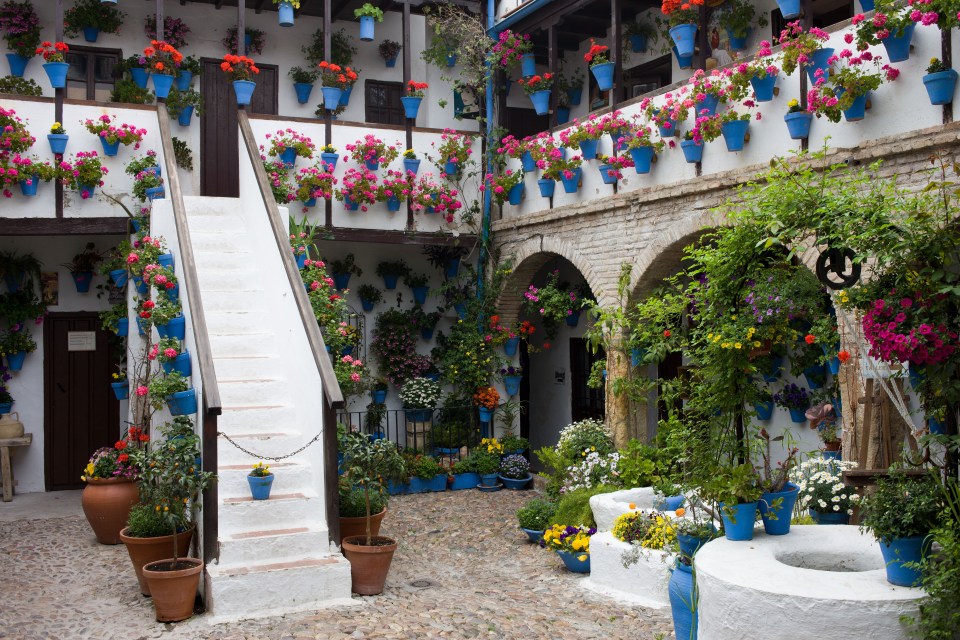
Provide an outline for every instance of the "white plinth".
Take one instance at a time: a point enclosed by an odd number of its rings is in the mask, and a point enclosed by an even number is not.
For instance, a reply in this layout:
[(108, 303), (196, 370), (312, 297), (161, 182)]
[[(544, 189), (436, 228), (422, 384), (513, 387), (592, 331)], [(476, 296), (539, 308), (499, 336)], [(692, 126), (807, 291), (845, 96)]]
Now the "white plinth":
[(917, 615), (919, 601), (926, 596), (923, 590), (896, 586), (887, 582), (883, 559), (878, 545), (872, 536), (861, 534), (857, 526), (793, 526), (787, 536), (768, 536), (759, 531), (750, 542), (734, 542), (723, 539), (714, 540), (699, 551), (694, 562), (699, 593), (699, 640), (796, 640), (800, 638), (868, 638), (872, 640), (906, 640), (908, 636), (898, 619), (902, 614)]
[(670, 568), (674, 564), (675, 555), (660, 551), (646, 551), (640, 555), (638, 562), (626, 568), (622, 565), (622, 555), (631, 549), (631, 545), (618, 540), (609, 532), (601, 532), (591, 537), (590, 546), (590, 557), (591, 569), (589, 578), (581, 583), (586, 588), (624, 603), (659, 609), (669, 607), (668, 586), (670, 578)]
[[(653, 510), (653, 501), (654, 495), (652, 487), (642, 487), (592, 496), (589, 501), (597, 526), (597, 532), (610, 531), (617, 517), (632, 510), (629, 505), (634, 504), (637, 510)], [(591, 558), (591, 566), (594, 559)]]

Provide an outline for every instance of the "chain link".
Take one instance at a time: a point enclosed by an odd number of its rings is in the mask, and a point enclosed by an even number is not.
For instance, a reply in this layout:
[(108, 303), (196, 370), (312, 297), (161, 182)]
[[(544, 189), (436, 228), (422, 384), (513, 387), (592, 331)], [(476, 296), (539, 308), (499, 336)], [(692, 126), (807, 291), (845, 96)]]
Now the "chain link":
[(218, 431), (217, 435), (223, 437), (234, 446), (246, 454), (258, 459), (273, 461), (278, 461), (295, 456), (314, 444), (323, 434), (323, 429), (311, 439), (311, 440), (295, 451), (286, 455), (280, 456), (267, 456), (258, 454), (250, 451), (241, 446), (234, 441), (226, 434)]

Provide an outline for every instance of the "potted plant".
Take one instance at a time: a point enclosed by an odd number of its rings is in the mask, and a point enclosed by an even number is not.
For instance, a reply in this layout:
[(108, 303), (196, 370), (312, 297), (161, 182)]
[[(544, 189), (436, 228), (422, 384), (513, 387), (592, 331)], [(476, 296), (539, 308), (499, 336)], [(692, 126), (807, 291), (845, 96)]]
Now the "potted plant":
[[(806, 68), (811, 83), (815, 83), (820, 76), (828, 73), (829, 65), (828, 60), (834, 53), (833, 48), (821, 48), (821, 44), (829, 40), (829, 34), (821, 29), (812, 28), (808, 31), (804, 31), (799, 20), (788, 24), (779, 37), (778, 42), (782, 50), (781, 65), (784, 73), (789, 76), (800, 67)], [(817, 71), (823, 72), (818, 76)]]
[(88, 293), (98, 264), (102, 261), (103, 257), (101, 253), (96, 250), (95, 245), (93, 242), (87, 244), (81, 252), (75, 255), (71, 261), (62, 265), (69, 270), (74, 280), (77, 292), (80, 293)]
[[(340, 541), (346, 538), (365, 535), (367, 523), (365, 493), (362, 486), (352, 484), (346, 477), (341, 477), (339, 485), (339, 507)], [(370, 509), (372, 514), (370, 518), (370, 525), (371, 535), (375, 537), (379, 535), (381, 524), (387, 512), (389, 492), (385, 491), (379, 491), (370, 493)]]
[(65, 61), (66, 54), (70, 51), (68, 45), (63, 42), (55, 42), (43, 41), (36, 50), (36, 54), (42, 56), (46, 62), (43, 65), (44, 70), (48, 77), (52, 88), (57, 89), (61, 89), (65, 87), (67, 73), (70, 65)]
[(103, 114), (96, 120), (88, 119), (84, 121), (85, 128), (100, 139), (106, 156), (115, 156), (120, 145), (128, 146), (133, 145), (134, 149), (138, 150), (146, 130), (127, 123), (122, 123), (118, 126), (113, 126), (114, 116)]
[(22, 370), (26, 355), (36, 350), (37, 344), (30, 334), (24, 327), (19, 330), (9, 330), (0, 335), (0, 353), (6, 356), (8, 368), (12, 371), (18, 371)]
[(600, 164), (598, 168), (603, 182), (606, 184), (616, 184), (618, 180), (623, 178), (622, 169), (635, 166), (630, 156), (623, 155), (619, 156), (608, 156), (600, 154), (598, 157)]
[(596, 528), (583, 526), (568, 526), (561, 524), (556, 524), (544, 531), (542, 541), (547, 548), (557, 553), (569, 571), (577, 573), (590, 573), (590, 557), (589, 553), (590, 537), (596, 533)]
[(183, 59), (183, 55), (173, 46), (163, 41), (152, 40), (150, 47), (145, 48), (143, 52), (146, 59), (146, 67), (149, 71), (154, 82), (154, 89), (158, 100), (165, 100), (169, 93), (179, 70), (179, 66)]
[(792, 513), (798, 497), (799, 486), (789, 481), (789, 473), (797, 463), (798, 448), (790, 447), (784, 460), (774, 466), (771, 461), (771, 442), (783, 442), (784, 436), (771, 437), (765, 429), (761, 429), (755, 439), (763, 464), (759, 471), (759, 481), (762, 492), (758, 506), (767, 535), (784, 535), (789, 533)]
[(783, 116), (791, 139), (804, 139), (809, 137), (813, 114), (801, 108), (799, 101), (794, 98), (789, 101), (788, 106), (788, 112)]
[(857, 50), (864, 51), (871, 46), (882, 44), (887, 54), (889, 62), (902, 62), (908, 60), (910, 53), (910, 47), (916, 24), (911, 17), (913, 11), (910, 7), (891, 0), (877, 0), (875, 14), (871, 20), (856, 18), (854, 20)]
[(647, 51), (649, 44), (656, 42), (659, 38), (659, 31), (653, 23), (644, 19), (638, 19), (626, 24), (624, 30), (624, 35), (626, 40), (629, 44), (631, 49), (634, 53), (639, 53)]
[(65, 151), (69, 137), (61, 123), (56, 122), (51, 127), (50, 132), (47, 137), (53, 154), (62, 156)]
[(748, 463), (734, 466), (720, 466), (713, 470), (710, 478), (702, 487), (702, 496), (718, 504), (726, 538), (733, 541), (752, 540), (759, 501), (762, 491), (752, 465)]
[[(191, 31), (189, 27), (183, 20), (169, 16), (165, 16), (163, 28), (162, 39), (173, 46), (178, 48), (182, 48), (188, 45), (186, 38)], [(149, 13), (144, 20), (144, 34), (150, 40), (158, 40), (156, 30), (156, 13)]]
[(48, 162), (42, 162), (36, 157), (31, 158), (15, 155), (11, 161), (19, 174), (15, 176), (11, 175), (6, 179), (10, 185), (15, 179), (19, 184), (22, 195), (31, 197), (36, 195), (40, 182), (49, 182), (60, 176), (60, 171)]
[[(243, 55), (248, 55), (252, 52), (261, 55), (265, 44), (265, 33), (261, 30), (245, 27)], [(240, 54), (239, 44), (237, 38), (237, 27), (233, 26), (228, 28), (225, 37), (221, 40), (221, 44), (225, 47), (228, 53), (235, 54)]]
[(524, 173), (520, 171), (515, 171), (510, 169), (506, 169), (498, 175), (490, 173), (486, 175), (485, 183), (481, 189), (489, 189), (495, 202), (502, 207), (505, 201), (513, 205), (519, 205), (523, 197), (525, 185), (524, 184)]
[(843, 57), (834, 55), (829, 57), (828, 64), (842, 63), (840, 69), (834, 73), (826, 74), (819, 70), (813, 87), (808, 94), (808, 110), (818, 117), (823, 116), (833, 122), (839, 122), (841, 115), (848, 121), (858, 121), (864, 118), (870, 91), (878, 89), (885, 81), (895, 81), (899, 75), (899, 70), (886, 64), (882, 65), (879, 59), (866, 52), (859, 56)]
[(429, 84), (425, 82), (419, 82), (412, 80), (408, 80), (406, 87), (405, 95), (400, 98), (403, 105), (405, 113), (405, 117), (409, 119), (416, 119), (420, 106), (425, 94), (425, 90), (429, 88)]
[(470, 454), (474, 460), (474, 467), (479, 477), (480, 487), (491, 489), (496, 489), (501, 486), (498, 482), (500, 462), (500, 455), (502, 452), (502, 446), (493, 439), (487, 439), (485, 438), (480, 447)]
[(826, 525), (834, 525), (847, 524), (854, 508), (859, 504), (861, 499), (857, 492), (843, 483), (842, 473), (856, 468), (858, 463), (817, 457), (806, 460), (790, 472), (790, 480), (799, 486), (798, 505), (800, 509), (808, 509), (810, 515), (817, 524)]
[(404, 276), (404, 284), (411, 289), (415, 302), (421, 305), (425, 304), (427, 296), (429, 292), (429, 288), (428, 284), (429, 280), (428, 276), (424, 274), (411, 272)]
[(381, 164), (388, 165), (399, 156), (399, 148), (395, 145), (388, 145), (372, 134), (366, 134), (364, 138), (346, 146), (346, 150), (350, 153), (350, 157), (358, 164), (362, 164), (370, 171), (377, 171)]
[(0, 33), (7, 43), (7, 48), (10, 52), (6, 54), (10, 66), (11, 76), (22, 78), (29, 60), (33, 57), (41, 41), (41, 30), (39, 18), (30, 2), (17, 2), (13, 0), (9, 0), (0, 5)]
[(395, 261), (382, 261), (377, 264), (376, 271), (376, 275), (383, 278), (386, 290), (395, 290), (400, 278), (406, 276), (410, 271), (409, 267), (403, 259)]
[(232, 83), (238, 106), (244, 106), (249, 105), (256, 84), (253, 80), (259, 73), (259, 69), (253, 60), (245, 56), (229, 54), (224, 57), (220, 66), (222, 71), (227, 74)]
[(807, 421), (805, 412), (810, 406), (809, 394), (805, 388), (799, 387), (795, 383), (790, 383), (784, 386), (782, 390), (773, 396), (774, 402), (779, 406), (788, 410), (794, 423), (801, 424)]
[(674, 512), (678, 517), (672, 521), (680, 553), (692, 559), (701, 547), (716, 537), (717, 531), (712, 519), (705, 506), (696, 492), (689, 492), (685, 494), (686, 507), (681, 507)]
[(167, 374), (156, 376), (151, 379), (148, 386), (151, 403), (155, 409), (160, 409), (165, 403), (172, 416), (189, 415), (197, 412), (197, 401), (195, 389), (190, 388), (188, 381), (177, 370)]
[(409, 481), (409, 493), (438, 492), (445, 491), (447, 482), (447, 474), (441, 464), (432, 456), (421, 454), (417, 454), (412, 460), (407, 463), (407, 470), (410, 476)]
[(379, 55), (385, 60), (386, 67), (391, 68), (395, 67), (398, 55), (402, 48), (401, 43), (388, 39), (381, 42), (378, 48)]
[[(584, 59), (589, 66), (597, 82), (598, 86), (601, 91), (606, 91), (612, 88), (613, 81), (614, 63), (609, 60), (609, 47), (605, 45), (599, 45), (591, 38), (591, 45), (589, 51), (584, 55)], [(575, 105), (577, 101), (571, 100)]]
[(516, 81), (530, 98), (537, 115), (544, 115), (548, 113), (551, 90), (553, 83), (553, 74), (549, 73), (545, 73), (542, 75), (534, 75), (527, 78), (521, 78)]
[(861, 507), (861, 529), (869, 530), (880, 544), (886, 568), (888, 582), (895, 585), (911, 587), (916, 586), (923, 580), (922, 564), (930, 554), (932, 542), (931, 532), (938, 526), (945, 507), (939, 481), (935, 476), (909, 477), (900, 469), (890, 469), (890, 476), (878, 478), (876, 491), (863, 499)]
[[(280, 130), (272, 135), (267, 135), (269, 142), (269, 150), (265, 151), (268, 157), (278, 157), (288, 168), (293, 167), (297, 157), (309, 159), (313, 158), (316, 147), (310, 138), (288, 128), (284, 130)], [(265, 146), (261, 145), (259, 150), (263, 151)]]
[(958, 77), (957, 71), (935, 57), (930, 59), (929, 65), (926, 69), (927, 74), (922, 79), (932, 105), (942, 105), (952, 103)]
[(695, 7), (705, 4), (702, 0), (663, 0), (661, 9), (663, 14), (667, 16), (670, 27), (669, 33), (675, 44), (678, 58), (693, 55), (695, 47), (695, 39), (698, 28), (699, 11)]
[(99, 33), (118, 34), (123, 23), (125, 14), (117, 9), (113, 4), (101, 2), (101, 0), (78, 0), (71, 8), (65, 10), (63, 15), (64, 23), (64, 33), (69, 37), (75, 38), (82, 32), (86, 41), (92, 43), (97, 41)]
[(247, 477), (247, 479), (253, 500), (268, 500), (274, 478), (274, 474), (267, 465), (259, 461), (253, 465), (253, 466)]
[(380, 376), (375, 378), (374, 378), (371, 384), (371, 394), (373, 403), (383, 405), (385, 402), (389, 387), (388, 380), (384, 377)]
[(478, 409), (480, 422), (486, 424), (492, 422), (494, 413), (499, 403), (500, 398), (499, 394), (494, 387), (483, 387), (477, 389), (473, 396), (473, 400)]
[(170, 117), (177, 118), (179, 126), (189, 126), (191, 122), (193, 115), (202, 116), (204, 103), (202, 95), (197, 91), (189, 89), (185, 90), (180, 90), (175, 88), (171, 90), (166, 99), (166, 106)]
[(529, 463), (526, 458), (521, 455), (515, 454), (511, 454), (504, 457), (501, 461), (499, 471), (499, 478), (507, 489), (520, 490), (526, 488), (529, 483), (532, 479), (532, 475), (529, 471)]
[(835, 412), (835, 406), (830, 402), (822, 402), (810, 408), (805, 413), (805, 418), (809, 420), (811, 429), (817, 430), (820, 439), (824, 446), (823, 458), (837, 458), (841, 445), (841, 437), (840, 428), (837, 423), (838, 417)]
[(383, 301), (383, 295), (381, 290), (376, 286), (369, 284), (364, 284), (358, 288), (357, 293), (361, 300), (363, 311), (372, 311), (375, 305)]
[(113, 447), (101, 447), (91, 456), (83, 472), (82, 479), (85, 485), (81, 500), (84, 513), (99, 543), (113, 545), (121, 543), (120, 535), (131, 509), (139, 500), (137, 483), (140, 469), (135, 458), (130, 456), (148, 441), (149, 437), (138, 428), (132, 427), (124, 438), (117, 441)]
[(342, 290), (347, 288), (351, 275), (362, 276), (362, 269), (356, 264), (354, 254), (350, 253), (342, 260), (328, 260), (327, 264), (332, 275), (337, 289)]
[[(746, 42), (749, 36), (756, 14), (754, 3), (743, 0), (734, 0), (725, 11), (721, 12), (719, 20), (720, 26), (726, 30), (730, 43), (731, 51), (741, 51), (746, 49)], [(766, 18), (761, 14), (757, 22), (758, 26), (765, 27), (768, 23)]]
[[(510, 365), (500, 370), (500, 374), (505, 386), (505, 391), (508, 396), (516, 396), (519, 392), (519, 388), (523, 373), (523, 368), (519, 366)], [(508, 448), (507, 451), (513, 451)]]
[(318, 69), (295, 66), (290, 69), (288, 74), (293, 82), (299, 104), (306, 104), (309, 100), (314, 84), (321, 74)]
[(414, 377), (404, 384), (399, 394), (400, 399), (405, 410), (407, 420), (412, 422), (423, 423), (432, 421), (432, 414), (440, 398), (441, 388), (439, 383), (423, 377)]
[(278, 23), (280, 27), (290, 27), (294, 26), (294, 10), (299, 10), (301, 5), (300, 0), (272, 0), (273, 4), (278, 5)]
[(556, 503), (540, 498), (533, 498), (517, 511), (516, 514), (520, 527), (532, 542), (538, 543), (542, 540), (544, 531), (550, 526), (550, 522), (556, 511)]
[(471, 155), (475, 136), (465, 133), (459, 133), (446, 128), (441, 135), (441, 143), (437, 150), (439, 157), (437, 161), (438, 165), (442, 162), (443, 173), (442, 177), (451, 178), (461, 175), (463, 170)]
[(379, 22), (383, 22), (383, 11), (369, 2), (365, 2), (360, 8), (354, 10), (354, 16), (360, 21), (360, 39), (363, 41), (373, 41), (375, 32), (374, 21)]
[(372, 439), (362, 437), (345, 439), (344, 456), (344, 477), (353, 486), (359, 486), (363, 494), (365, 534), (342, 538), (342, 550), (351, 565), (352, 588), (354, 592), (363, 595), (373, 595), (381, 593), (397, 544), (395, 540), (373, 534), (372, 529), (372, 495), (384, 493), (384, 479), (400, 477), (404, 472), (403, 462), (394, 443), (386, 439)]

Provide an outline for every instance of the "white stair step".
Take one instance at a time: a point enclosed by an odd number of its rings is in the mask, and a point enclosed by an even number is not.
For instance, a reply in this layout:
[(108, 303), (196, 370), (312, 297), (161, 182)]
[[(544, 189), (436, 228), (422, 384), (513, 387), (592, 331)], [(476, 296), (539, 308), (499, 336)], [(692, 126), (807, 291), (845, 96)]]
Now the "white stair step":
[(229, 225), (235, 228), (245, 228), (245, 220), (239, 216), (239, 210), (236, 218), (232, 218), (229, 222), (224, 220), (226, 214), (219, 212), (210, 211), (198, 212), (188, 212), (188, 222), (190, 229), (192, 235), (198, 233), (214, 233), (222, 230)]
[(209, 334), (211, 348), (214, 358), (224, 355), (242, 356), (246, 357), (253, 356), (270, 356), (276, 353), (275, 342), (273, 334), (264, 332), (225, 334), (220, 335), (215, 327), (211, 327)]
[(215, 357), (214, 362), (217, 373), (218, 379), (247, 379), (259, 377), (273, 377), (282, 371), (282, 362), (276, 356), (252, 356), (248, 357), (234, 356)]
[(248, 531), (253, 523), (269, 523), (269, 527), (279, 529), (303, 527), (319, 527), (325, 524), (324, 501), (314, 495), (303, 493), (282, 494), (272, 492), (269, 500), (253, 500), (248, 496), (221, 499), (219, 507), (219, 535), (222, 539), (236, 532)]
[(218, 418), (218, 430), (231, 436), (239, 436), (263, 433), (277, 430), (284, 426), (293, 424), (296, 417), (295, 407), (288, 405), (234, 405), (223, 407), (222, 413)]
[(289, 387), (286, 381), (275, 379), (256, 377), (242, 379), (218, 379), (218, 382), (222, 403), (227, 406), (239, 404), (247, 405), (252, 404), (284, 404), (289, 398)]
[[(318, 527), (303, 526), (282, 529), (276, 528), (239, 532), (220, 537), (219, 568), (243, 566), (252, 563), (269, 563), (294, 561), (312, 556), (329, 548), (329, 532), (326, 528)], [(272, 527), (271, 523), (253, 523), (253, 526)]]
[(224, 310), (217, 308), (212, 308), (206, 314), (207, 323), (212, 333), (227, 334), (250, 333), (260, 333), (275, 322), (275, 314), (264, 311), (251, 309), (247, 310)]
[(351, 578), (349, 562), (338, 554), (317, 555), (316, 557), (292, 562), (251, 565), (244, 567), (223, 567), (212, 565), (207, 567), (205, 582), (206, 603), (211, 624), (243, 619), (276, 616), (334, 606), (356, 606), (360, 603), (351, 598)]
[(243, 289), (257, 288), (249, 285), (260, 282), (261, 274), (258, 270), (250, 268), (245, 269), (205, 269), (203, 273), (203, 290), (235, 291)]
[[(281, 462), (266, 461), (274, 475), (271, 491), (278, 494), (302, 493), (311, 490), (313, 481), (313, 468), (307, 460), (289, 459)], [(253, 464), (235, 464), (229, 465), (219, 464), (217, 485), (219, 498), (243, 497), (251, 494), (247, 478)]]
[(198, 234), (191, 234), (191, 239), (195, 253), (199, 256), (203, 256), (213, 252), (230, 253), (236, 254), (239, 253), (253, 257), (252, 248), (252, 243), (245, 237), (241, 235), (226, 236), (217, 233), (207, 234), (196, 233)]
[(195, 254), (198, 271), (202, 287), (204, 282), (203, 275), (207, 269), (213, 269), (217, 270), (229, 269), (239, 269), (247, 267), (257, 259), (253, 253), (239, 252), (224, 252), (212, 251), (202, 253), (196, 250)]
[[(275, 457), (288, 455), (300, 448), (304, 443), (302, 435), (295, 432), (283, 431), (246, 434), (231, 433), (221, 428), (219, 430), (229, 436), (237, 445), (231, 444), (222, 436), (218, 438), (218, 463), (223, 465), (246, 464), (252, 464), (262, 457)], [(283, 428), (290, 425), (263, 425), (264, 428)], [(242, 447), (254, 455), (245, 453), (237, 447)], [(311, 446), (322, 446), (319, 442)]]
[[(261, 289), (250, 289), (242, 291), (234, 291), (214, 290), (210, 289), (208, 283), (201, 284), (203, 304), (207, 308), (216, 309), (220, 311), (239, 311), (262, 310), (264, 306), (265, 291)], [(272, 328), (273, 324), (267, 326)]]

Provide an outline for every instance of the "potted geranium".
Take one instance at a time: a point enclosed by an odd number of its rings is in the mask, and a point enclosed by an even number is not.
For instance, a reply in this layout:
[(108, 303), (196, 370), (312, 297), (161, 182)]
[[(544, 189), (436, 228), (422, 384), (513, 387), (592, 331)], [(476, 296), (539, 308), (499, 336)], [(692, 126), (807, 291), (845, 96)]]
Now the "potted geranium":
[(506, 200), (513, 205), (519, 205), (523, 196), (525, 186), (523, 181), (524, 175), (521, 171), (516, 171), (509, 169), (505, 169), (501, 174), (497, 175), (491, 174), (487, 174), (486, 179), (486, 184), (481, 187), (483, 189), (490, 189), (494, 200), (501, 207)]
[(652, 128), (648, 126), (641, 126), (635, 130), (625, 143), (625, 148), (629, 152), (637, 174), (649, 173), (658, 153), (666, 146), (662, 140), (652, 141)]
[(547, 146), (532, 152), (537, 161), (537, 166), (542, 168), (542, 178), (537, 182), (542, 196), (547, 197), (553, 197), (554, 188), (557, 181), (562, 181), (565, 193), (576, 193), (580, 186), (580, 181), (582, 174), (582, 158), (578, 155), (565, 159), (563, 153), (559, 148)]
[(226, 73), (232, 82), (238, 106), (244, 106), (249, 105), (256, 83), (252, 80), (260, 71), (253, 60), (245, 56), (229, 54), (224, 57), (220, 66), (222, 71)]
[(143, 138), (147, 131), (127, 123), (122, 123), (118, 126), (112, 125), (115, 117), (105, 114), (96, 120), (86, 119), (83, 124), (87, 130), (100, 138), (106, 156), (115, 156), (120, 145), (128, 146), (133, 145), (134, 150), (138, 149)]
[(528, 312), (537, 314), (544, 319), (544, 326), (547, 333), (551, 338), (555, 337), (557, 328), (564, 322), (570, 326), (576, 326), (577, 321), (584, 304), (585, 297), (579, 294), (584, 293), (572, 290), (569, 282), (559, 282), (559, 270), (554, 270), (548, 276), (547, 283), (541, 287), (537, 287), (531, 284), (524, 293), (523, 306)]
[[(899, 70), (881, 62), (879, 56), (872, 56), (868, 50), (859, 56), (831, 56), (828, 60), (828, 64), (842, 63), (841, 68), (825, 77), (821, 74), (814, 82), (814, 86), (808, 93), (808, 110), (818, 117), (824, 116), (833, 122), (839, 122), (841, 115), (848, 121), (858, 121), (864, 118), (870, 91), (878, 89), (885, 81), (895, 81), (899, 75)], [(850, 53), (845, 50), (842, 54)]]
[(497, 41), (492, 47), (490, 57), (491, 63), (506, 71), (512, 66), (521, 63), (521, 76), (526, 77), (536, 75), (535, 56), (531, 53), (532, 45), (529, 34), (520, 34), (508, 29), (499, 33)]
[(85, 200), (92, 197), (97, 186), (103, 186), (103, 176), (107, 173), (107, 169), (103, 166), (100, 159), (95, 151), (89, 152), (78, 152), (74, 158), (61, 164), (63, 185), (79, 191), (81, 198)]
[(698, 29), (697, 24), (699, 20), (699, 11), (695, 8), (704, 4), (704, 0), (663, 0), (661, 8), (662, 13), (667, 16), (670, 27), (669, 33), (675, 44), (678, 57), (692, 56), (694, 52), (696, 33)]
[(378, 51), (380, 55), (385, 61), (386, 67), (391, 68), (395, 67), (398, 55), (402, 47), (400, 43), (389, 39), (382, 41), (378, 47)]
[(605, 184), (616, 184), (618, 180), (623, 178), (622, 170), (626, 168), (633, 167), (634, 164), (630, 156), (623, 155), (619, 156), (608, 156), (600, 154), (598, 157), (600, 164), (598, 168), (602, 179)]
[(346, 150), (350, 152), (350, 156), (356, 163), (364, 165), (370, 171), (377, 171), (381, 164), (388, 165), (399, 156), (399, 148), (395, 145), (388, 145), (372, 134), (366, 134), (364, 138), (346, 146)]
[(146, 67), (150, 72), (153, 79), (156, 96), (158, 100), (165, 100), (168, 95), (179, 70), (179, 66), (183, 59), (183, 55), (173, 46), (163, 41), (152, 40), (150, 47), (145, 48), (143, 52), (146, 59)]
[(125, 14), (117, 9), (116, 5), (109, 3), (105, 3), (100, 0), (78, 0), (73, 6), (65, 10), (63, 15), (65, 35), (75, 38), (82, 32), (86, 41), (92, 43), (97, 41), (99, 33), (118, 34), (123, 23)]
[(910, 587), (918, 586), (923, 577), (921, 563), (930, 555), (932, 543), (931, 532), (939, 525), (945, 506), (939, 480), (932, 474), (920, 477), (911, 477), (898, 469), (891, 469), (889, 477), (878, 477), (876, 491), (863, 498), (861, 509), (861, 529), (870, 530), (880, 545), (886, 567), (887, 579), (891, 584)]
[(60, 171), (48, 162), (42, 162), (36, 157), (31, 158), (14, 155), (11, 161), (20, 175), (7, 177), (9, 181), (15, 180), (19, 182), (22, 195), (27, 196), (35, 196), (40, 182), (49, 182), (56, 178), (60, 175)]
[(786, 75), (790, 76), (800, 67), (806, 68), (811, 84), (818, 79), (817, 71), (828, 74), (829, 65), (828, 60), (834, 53), (833, 48), (821, 48), (821, 44), (829, 40), (829, 34), (821, 29), (813, 28), (805, 32), (799, 20), (788, 24), (777, 39), (782, 51), (781, 63), (782, 69)]
[[(188, 45), (186, 38), (191, 31), (188, 25), (182, 20), (168, 15), (164, 17), (164, 21), (162, 39), (171, 45), (177, 48), (182, 48)], [(150, 40), (157, 40), (156, 25), (156, 13), (148, 13), (144, 20), (144, 34)]]
[(327, 165), (330, 172), (334, 172), (339, 158), (339, 154), (337, 154), (337, 149), (331, 144), (327, 144), (320, 148), (321, 161)]
[(274, 475), (269, 466), (258, 460), (253, 466), (247, 477), (247, 479), (253, 500), (268, 500), (274, 479)]
[(96, 250), (94, 243), (89, 242), (81, 252), (75, 255), (70, 263), (66, 263), (62, 265), (68, 269), (75, 282), (76, 289), (78, 293), (88, 293), (92, 281), (94, 272), (103, 258), (102, 254)]
[(549, 73), (545, 73), (542, 75), (534, 75), (527, 78), (518, 79), (517, 82), (529, 96), (537, 114), (538, 115), (544, 115), (548, 112), (551, 89), (553, 82), (553, 74)]
[(195, 389), (190, 388), (189, 383), (185, 377), (177, 370), (163, 375), (159, 375), (152, 378), (148, 385), (151, 406), (158, 410), (165, 405), (173, 416), (190, 415), (197, 412), (197, 401)]
[(360, 8), (354, 10), (354, 16), (360, 21), (360, 39), (363, 41), (374, 41), (375, 27), (374, 21), (382, 23), (384, 15), (381, 9), (366, 1)]
[(363, 168), (359, 169), (352, 167), (345, 172), (342, 181), (342, 187), (335, 191), (336, 198), (344, 203), (344, 208), (349, 211), (359, 210), (366, 212), (369, 206), (376, 203), (378, 195), (377, 176), (373, 171)]
[[(584, 59), (590, 67), (592, 73), (597, 81), (598, 86), (601, 91), (606, 91), (612, 88), (615, 63), (609, 60), (609, 47), (605, 45), (599, 45), (591, 38), (591, 45), (589, 51), (584, 55)], [(572, 104), (577, 104), (577, 101), (571, 100)]]
[(831, 458), (819, 457), (809, 459), (790, 471), (790, 480), (799, 486), (798, 499), (799, 509), (807, 509), (814, 521), (821, 525), (834, 525), (847, 524), (854, 508), (859, 504), (861, 498), (854, 488), (844, 485), (842, 477), (843, 472), (854, 469), (858, 466), (856, 462), (836, 460)]
[(556, 511), (556, 503), (540, 498), (534, 498), (518, 509), (516, 513), (520, 527), (532, 542), (539, 543), (542, 539), (544, 531), (550, 526), (550, 522)]
[(305, 167), (299, 170), (296, 177), (296, 186), (295, 199), (301, 201), (305, 207), (310, 207), (315, 205), (318, 198), (328, 200), (333, 197), (333, 188), (337, 181), (332, 172), (327, 170), (328, 164), (323, 169), (318, 166)]
[(532, 475), (529, 471), (529, 462), (524, 456), (517, 454), (511, 454), (504, 457), (501, 461), (499, 471), (499, 477), (506, 488), (516, 490), (524, 489), (532, 479)]
[(483, 423), (491, 423), (494, 413), (499, 403), (500, 398), (499, 394), (494, 387), (483, 387), (476, 390), (473, 396), (473, 400), (478, 409), (480, 422)]
[(39, 18), (30, 2), (18, 2), (14, 0), (9, 0), (0, 5), (0, 33), (7, 43), (7, 47), (10, 52), (6, 54), (9, 63), (12, 76), (22, 78), (29, 60), (36, 54), (36, 50), (41, 41), (40, 35), (41, 31)]
[(466, 133), (459, 133), (450, 129), (445, 129), (441, 135), (441, 144), (438, 148), (439, 162), (443, 163), (443, 177), (453, 177), (461, 174), (472, 152), (472, 147), (475, 137)]
[(63, 42), (59, 42), (52, 43), (44, 40), (36, 50), (35, 53), (42, 56), (45, 61), (43, 67), (53, 89), (64, 89), (69, 65), (65, 60), (66, 55), (69, 51), (68, 45)]
[(119, 545), (121, 533), (131, 509), (139, 501), (138, 488), (134, 481), (138, 478), (140, 468), (135, 459), (131, 459), (131, 454), (148, 441), (149, 437), (136, 427), (131, 427), (126, 436), (111, 447), (100, 448), (91, 456), (83, 472), (82, 479), (85, 485), (81, 500), (84, 513), (98, 541), (102, 544)]
[(417, 377), (411, 379), (404, 384), (399, 394), (408, 421), (421, 423), (432, 421), (433, 411), (440, 397), (441, 387), (439, 383), (423, 377)]
[(413, 192), (412, 176), (396, 170), (389, 169), (386, 176), (377, 191), (377, 201), (387, 201), (388, 211), (393, 212), (399, 211), (402, 203), (402, 199), (408, 198)]
[(405, 117), (409, 119), (416, 119), (425, 91), (430, 86), (425, 82), (417, 82), (411, 79), (406, 86), (406, 94), (401, 99), (405, 112)]
[[(313, 157), (316, 147), (310, 138), (291, 129), (278, 130), (274, 135), (266, 134), (270, 146), (266, 153), (271, 157), (277, 157), (288, 167), (293, 167), (297, 157), (309, 159)], [(264, 145), (260, 145), (260, 151), (264, 152)]]
[(577, 573), (590, 573), (590, 558), (589, 549), (591, 536), (596, 533), (596, 527), (576, 526), (568, 526), (561, 524), (556, 524), (544, 531), (542, 539), (545, 546), (550, 550), (555, 551), (569, 571)]
[(911, 42), (916, 25), (911, 16), (913, 9), (893, 0), (876, 0), (874, 17), (868, 21), (863, 15), (854, 16), (852, 23), (855, 27), (856, 44), (858, 51), (863, 51), (872, 46), (883, 45), (890, 62), (903, 62), (909, 58)]
[[(252, 52), (261, 55), (265, 44), (265, 33), (261, 30), (245, 27), (243, 55), (248, 55)], [(225, 47), (228, 53), (236, 54), (240, 54), (239, 44), (237, 38), (237, 26), (232, 26), (227, 29), (226, 36), (221, 40), (221, 44)]]

